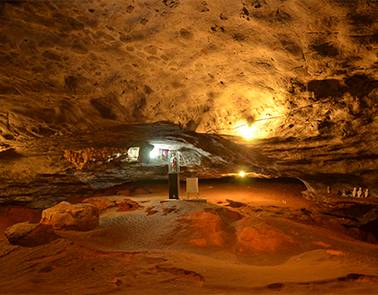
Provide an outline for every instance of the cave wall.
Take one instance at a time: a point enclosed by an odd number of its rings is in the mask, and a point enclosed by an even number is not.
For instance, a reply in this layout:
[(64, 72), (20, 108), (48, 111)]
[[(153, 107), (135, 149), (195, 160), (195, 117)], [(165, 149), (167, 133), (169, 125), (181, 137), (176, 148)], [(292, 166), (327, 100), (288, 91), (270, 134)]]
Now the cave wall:
[(105, 124), (110, 121), (125, 122), (147, 122), (165, 120), (202, 132), (233, 133), (232, 124), (248, 117), (258, 119), (273, 116), (283, 116), (274, 120), (268, 120), (260, 126), (261, 136), (312, 136), (328, 132), (347, 136), (375, 120), (376, 108), (377, 25), (373, 17), (378, 10), (376, 1), (296, 1), (292, 0), (214, 1), (181, 1), (177, 0), (147, 1), (6, 1), (2, 0), (0, 26), (0, 128), (3, 141), (13, 135), (47, 135), (79, 129), (93, 128), (94, 124)]
[[(134, 1), (130, 0), (42, 1), (0, 0), (0, 148), (5, 150), (36, 138), (89, 132), (119, 124), (168, 121), (198, 132), (234, 134), (234, 125), (241, 120), (275, 118), (258, 122), (258, 137), (271, 139), (260, 147), (275, 160), (274, 168), (297, 176), (304, 170), (308, 173), (368, 175), (360, 181), (372, 183), (378, 179), (372, 173), (377, 167), (376, 147), (378, 130), (377, 49), (378, 25), (375, 19), (378, 12), (378, 2), (370, 0), (306, 0), (242, 0), (238, 1), (160, 0)], [(337, 150), (336, 164), (328, 165), (327, 160)], [(350, 157), (357, 157), (356, 161), (349, 161)], [(324, 144), (328, 148), (316, 148)]]

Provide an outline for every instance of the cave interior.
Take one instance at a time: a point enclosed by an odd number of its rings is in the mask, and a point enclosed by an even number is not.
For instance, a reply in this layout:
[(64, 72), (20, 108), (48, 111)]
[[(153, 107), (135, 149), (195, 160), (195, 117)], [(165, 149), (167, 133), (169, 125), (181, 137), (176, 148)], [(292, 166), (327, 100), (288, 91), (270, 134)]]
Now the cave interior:
[(0, 266), (0, 294), (271, 294), (375, 294), (378, 288), (378, 2), (374, 0), (212, 0), (50, 0), (0, 0)]

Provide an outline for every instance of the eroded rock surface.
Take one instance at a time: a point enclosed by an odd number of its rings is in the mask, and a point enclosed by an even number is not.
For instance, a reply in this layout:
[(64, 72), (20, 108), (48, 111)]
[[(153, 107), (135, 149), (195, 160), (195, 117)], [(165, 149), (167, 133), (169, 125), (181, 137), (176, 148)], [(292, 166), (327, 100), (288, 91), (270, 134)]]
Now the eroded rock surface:
[(95, 206), (101, 212), (111, 208), (118, 207), (117, 211), (132, 211), (137, 209), (141, 207), (138, 202), (134, 201), (130, 199), (119, 197), (112, 198), (108, 197), (107, 198), (99, 197), (92, 197), (83, 200), (83, 203), (91, 204)]
[[(252, 171), (269, 177), (282, 176), (297, 177), (305, 181), (311, 191), (323, 194), (331, 187), (332, 196), (360, 186), (370, 189), (372, 195), (377, 195), (377, 173), (378, 159), (376, 151), (378, 123), (377, 56), (377, 2), (368, 0), (355, 1), (323, 0), (295, 1), (266, 0), (262, 1), (154, 1), (140, 2), (112, 0), (70, 1), (0, 1), (0, 178), (3, 197), (19, 196), (26, 192), (34, 196), (58, 193), (52, 186), (34, 191), (27, 184), (51, 174), (62, 190), (75, 191), (89, 183), (97, 188), (121, 183), (121, 179), (132, 180), (166, 174), (161, 168), (111, 167), (104, 172), (103, 166), (90, 172), (76, 173), (63, 160), (64, 150), (68, 150), (66, 157), (79, 171), (87, 165), (88, 152), (78, 153), (92, 149), (127, 148), (134, 139), (140, 136), (133, 125), (120, 132), (113, 132), (122, 124), (167, 121), (197, 132), (235, 135), (235, 127), (242, 121), (255, 122), (257, 138), (264, 139), (246, 147), (236, 144), (214, 137), (205, 144), (201, 136), (186, 137), (183, 141), (203, 150), (190, 161), (197, 163), (192, 170), (203, 176), (218, 176), (244, 164)], [(149, 124), (143, 140), (152, 138), (183, 140), (183, 136), (177, 131), (159, 133)], [(258, 151), (266, 157), (255, 159)], [(18, 183), (20, 188), (16, 193), (13, 183)], [(103, 129), (102, 139), (98, 133)]]
[(26, 246), (27, 247), (32, 247), (45, 244), (50, 242), (58, 238), (59, 238), (54, 232), (51, 226), (42, 224), (34, 223), (25, 222), (19, 223), (13, 225), (6, 229), (4, 233), (9, 242), (14, 245)]
[(57, 205), (51, 208), (46, 209), (42, 211), (42, 217), (40, 223), (42, 224), (51, 225), (54, 229), (63, 230), (75, 230), (84, 231), (93, 229), (99, 225), (99, 210), (94, 205), (86, 203), (72, 204), (66, 202), (62, 202)]

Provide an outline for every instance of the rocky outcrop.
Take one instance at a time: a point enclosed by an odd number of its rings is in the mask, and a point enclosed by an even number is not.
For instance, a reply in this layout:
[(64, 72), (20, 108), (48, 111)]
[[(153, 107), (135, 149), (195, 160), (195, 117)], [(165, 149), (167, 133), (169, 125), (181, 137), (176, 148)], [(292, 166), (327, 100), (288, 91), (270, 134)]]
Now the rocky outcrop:
[(99, 224), (99, 210), (94, 205), (81, 203), (77, 204), (71, 204), (67, 202), (62, 202), (53, 207), (43, 210), (41, 219), (40, 223), (52, 226), (54, 229), (61, 230), (76, 230), (83, 231), (90, 230), (96, 228)]
[(9, 242), (14, 245), (18, 245), (28, 247), (32, 247), (48, 243), (58, 238), (59, 238), (54, 232), (51, 226), (42, 224), (34, 223), (25, 222), (21, 223), (18, 223), (8, 227), (4, 233)]
[(138, 202), (128, 199), (116, 197), (115, 198), (109, 197), (103, 198), (105, 197), (93, 197), (85, 199), (82, 202), (87, 204), (91, 204), (95, 206), (101, 212), (111, 208), (117, 207), (117, 211), (132, 211), (141, 208), (141, 207)]
[(64, 150), (64, 158), (73, 165), (76, 169), (81, 170), (88, 167), (92, 162), (92, 164), (97, 163), (110, 162), (115, 159), (122, 160), (127, 160), (127, 152), (128, 148), (98, 148), (100, 149), (92, 148), (84, 148), (86, 149), (76, 151), (70, 150)]
[(236, 236), (237, 242), (235, 246), (238, 253), (243, 254), (252, 254), (276, 252), (294, 245), (294, 240), (289, 236), (267, 225), (256, 225), (254, 226), (241, 226), (237, 228), (236, 232)]
[(100, 212), (102, 212), (108, 209), (116, 207), (116, 201), (109, 198), (97, 197), (93, 197), (85, 199), (81, 202), (85, 203), (90, 204), (96, 207), (99, 211)]
[(209, 212), (195, 212), (186, 215), (182, 217), (182, 221), (190, 225), (191, 229), (192, 236), (188, 238), (188, 243), (194, 246), (201, 247), (223, 247), (225, 243), (225, 235), (221, 218), (217, 214)]
[(230, 235), (232, 231), (232, 224), (243, 217), (239, 212), (220, 207), (216, 207), (214, 208), (207, 208), (203, 211), (197, 211), (188, 213), (183, 215), (178, 219), (181, 225), (178, 229), (177, 234), (183, 235), (180, 237), (188, 244), (200, 248), (223, 248), (228, 246), (231, 240)]

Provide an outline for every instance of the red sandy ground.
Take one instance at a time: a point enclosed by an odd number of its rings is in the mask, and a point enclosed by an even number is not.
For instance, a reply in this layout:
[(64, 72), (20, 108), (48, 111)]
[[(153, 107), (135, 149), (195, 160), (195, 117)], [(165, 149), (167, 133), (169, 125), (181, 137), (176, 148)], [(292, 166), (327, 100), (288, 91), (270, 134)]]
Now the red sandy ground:
[[(0, 294), (7, 294), (270, 294), (378, 294), (378, 246), (353, 239), (335, 227), (324, 227), (314, 221), (319, 214), (315, 205), (300, 196), (301, 187), (294, 184), (259, 184), (240, 186), (231, 184), (201, 185), (202, 197), (208, 198), (208, 202), (166, 201), (164, 187), (156, 185), (134, 191), (134, 196), (127, 196), (140, 204), (139, 208), (110, 208), (102, 210), (100, 227), (90, 232), (57, 231), (62, 238), (45, 245), (30, 248), (10, 245), (3, 237), (0, 242)], [(13, 223), (29, 220), (34, 222), (39, 220), (40, 212), (24, 208), (2, 208), (0, 212), (0, 226), (2, 230)], [(111, 200), (125, 201), (125, 194), (120, 190), (113, 196), (103, 197)], [(301, 208), (311, 209), (314, 219), (309, 219), (301, 213)], [(226, 200), (247, 204), (234, 203)]]

